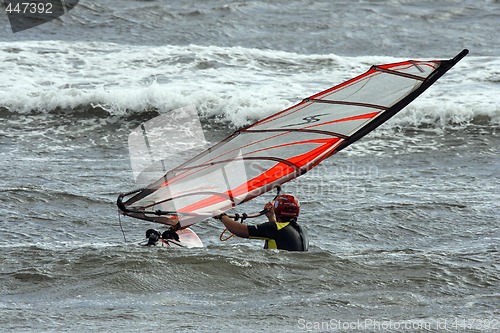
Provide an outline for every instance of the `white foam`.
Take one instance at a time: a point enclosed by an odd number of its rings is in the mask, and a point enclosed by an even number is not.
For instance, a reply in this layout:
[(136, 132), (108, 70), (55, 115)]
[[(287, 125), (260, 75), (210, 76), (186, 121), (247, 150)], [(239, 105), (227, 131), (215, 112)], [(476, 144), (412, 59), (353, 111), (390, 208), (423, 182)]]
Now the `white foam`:
[[(153, 109), (162, 112), (192, 104), (205, 116), (214, 116), (230, 122), (237, 127), (271, 114), (291, 105), (304, 98), (364, 72), (370, 65), (405, 60), (391, 57), (340, 57), (332, 54), (320, 55), (301, 55), (288, 52), (237, 47), (231, 48), (208, 46), (165, 46), (159, 47), (122, 45), (109, 43), (53, 42), (28, 42), (0, 43), (0, 55), (4, 60), (0, 65), (0, 100), (1, 106), (15, 113), (25, 113), (33, 111), (48, 112), (57, 109), (76, 109), (90, 105), (102, 107), (113, 116)], [(391, 126), (424, 124), (440, 127), (444, 124), (468, 122), (479, 116), (485, 116), (496, 124), (500, 124), (500, 86), (498, 80), (500, 57), (478, 57), (468, 56), (402, 113), (390, 121)], [(441, 55), (446, 59), (454, 55)]]

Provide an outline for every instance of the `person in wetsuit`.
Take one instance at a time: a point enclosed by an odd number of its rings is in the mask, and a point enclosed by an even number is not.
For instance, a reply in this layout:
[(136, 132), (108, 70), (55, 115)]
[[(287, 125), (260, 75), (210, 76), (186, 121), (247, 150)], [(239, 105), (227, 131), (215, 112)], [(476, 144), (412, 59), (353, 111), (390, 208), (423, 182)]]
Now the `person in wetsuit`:
[(300, 202), (293, 196), (288, 194), (284, 194), (277, 197), (273, 203), (267, 203), (264, 208), (267, 210), (266, 215), (268, 222), (256, 225), (248, 225), (237, 222), (224, 213), (215, 217), (221, 220), (228, 230), (237, 236), (244, 238), (257, 239), (261, 239), (265, 240), (265, 249), (279, 249), (291, 251), (308, 251), (308, 241), (307, 232), (297, 222), (300, 210)]

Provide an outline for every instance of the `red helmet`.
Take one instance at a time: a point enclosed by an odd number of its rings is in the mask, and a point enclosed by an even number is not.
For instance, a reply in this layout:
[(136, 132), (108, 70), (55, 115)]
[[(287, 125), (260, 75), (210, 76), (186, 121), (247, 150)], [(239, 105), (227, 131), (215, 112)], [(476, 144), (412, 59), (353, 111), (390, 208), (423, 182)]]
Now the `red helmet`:
[(274, 206), (274, 211), (277, 218), (281, 218), (286, 217), (296, 218), (299, 216), (300, 208), (300, 204), (297, 198), (288, 194), (284, 194), (279, 196), (275, 199)]

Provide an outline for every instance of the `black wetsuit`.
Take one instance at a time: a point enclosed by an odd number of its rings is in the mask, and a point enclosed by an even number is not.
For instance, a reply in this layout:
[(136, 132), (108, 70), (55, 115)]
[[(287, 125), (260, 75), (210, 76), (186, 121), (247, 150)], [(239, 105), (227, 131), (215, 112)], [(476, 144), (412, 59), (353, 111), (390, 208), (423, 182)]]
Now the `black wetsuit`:
[(308, 240), (306, 231), (296, 223), (286, 222), (268, 222), (257, 225), (248, 225), (249, 238), (256, 239), (263, 239), (266, 241), (264, 249), (279, 249), (291, 251), (307, 251), (308, 247)]

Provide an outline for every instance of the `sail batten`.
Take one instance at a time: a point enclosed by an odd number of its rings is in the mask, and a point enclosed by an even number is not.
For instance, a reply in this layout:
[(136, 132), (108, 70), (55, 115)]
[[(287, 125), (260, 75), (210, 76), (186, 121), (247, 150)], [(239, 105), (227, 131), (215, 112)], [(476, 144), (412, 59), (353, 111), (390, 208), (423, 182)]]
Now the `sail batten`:
[(270, 129), (260, 130), (246, 129), (239, 132), (244, 133), (261, 133), (282, 132), (303, 132), (310, 133), (323, 134), (341, 138), (346, 139), (348, 138), (348, 136), (338, 133), (330, 131), (321, 130), (317, 130), (306, 128), (302, 128), (304, 129)]
[(339, 101), (331, 100), (315, 99), (311, 99), (307, 98), (303, 101), (309, 102), (322, 103), (330, 104), (347, 105), (364, 107), (369, 108), (373, 108), (382, 110), (386, 110), (389, 108), (388, 107), (380, 105), (371, 104), (359, 102)]
[[(373, 68), (378, 71), (383, 72), (389, 74), (400, 76), (414, 80), (418, 80), (423, 81), (427, 78), (425, 77), (420, 76), (393, 70), (388, 69), (376, 66), (373, 67)], [(418, 67), (416, 64), (415, 67)]]
[(396, 114), (426, 90), (468, 53), (466, 49), (452, 59), (427, 61), (411, 60), (396, 63), (373, 66), (365, 73), (307, 98), (297, 104), (237, 131), (218, 143), (170, 171), (147, 187), (119, 197), (118, 205), (124, 214), (140, 219), (167, 224), (177, 223), (170, 215), (178, 215), (180, 227), (183, 228), (203, 220), (215, 210), (226, 210), (252, 199), (307, 172), (329, 157), (365, 136)]

